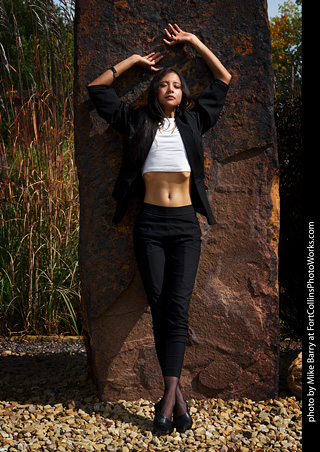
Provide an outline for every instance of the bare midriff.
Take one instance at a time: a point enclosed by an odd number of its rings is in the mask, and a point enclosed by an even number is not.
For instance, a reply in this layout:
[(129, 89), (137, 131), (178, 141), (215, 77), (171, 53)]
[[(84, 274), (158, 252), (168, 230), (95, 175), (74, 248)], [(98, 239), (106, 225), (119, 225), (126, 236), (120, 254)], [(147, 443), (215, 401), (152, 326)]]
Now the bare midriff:
[(170, 207), (177, 207), (189, 205), (191, 204), (190, 190), (191, 172), (148, 172), (143, 174), (143, 178), (145, 183), (145, 195), (144, 202), (155, 205)]

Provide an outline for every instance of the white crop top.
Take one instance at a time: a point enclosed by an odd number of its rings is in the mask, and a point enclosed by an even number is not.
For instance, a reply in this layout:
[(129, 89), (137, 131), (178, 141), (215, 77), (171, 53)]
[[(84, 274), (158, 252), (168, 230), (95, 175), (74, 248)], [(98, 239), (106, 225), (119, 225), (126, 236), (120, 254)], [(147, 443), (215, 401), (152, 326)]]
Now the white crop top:
[(191, 168), (189, 164), (185, 148), (179, 131), (175, 123), (175, 118), (165, 118), (164, 126), (160, 126), (156, 133), (155, 138), (145, 161), (142, 167), (142, 175), (147, 172), (191, 172)]

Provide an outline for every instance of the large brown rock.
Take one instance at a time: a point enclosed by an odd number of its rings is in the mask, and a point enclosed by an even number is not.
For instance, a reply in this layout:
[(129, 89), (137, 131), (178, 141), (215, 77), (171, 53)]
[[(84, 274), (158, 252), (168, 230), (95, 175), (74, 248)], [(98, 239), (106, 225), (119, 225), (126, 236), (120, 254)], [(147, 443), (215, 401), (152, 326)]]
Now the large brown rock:
[(293, 361), (290, 365), (288, 371), (287, 382), (289, 390), (300, 399), (302, 399), (302, 382), (303, 378), (302, 369), (302, 352), (299, 353), (299, 354)]
[[(98, 116), (87, 96), (86, 85), (112, 65), (132, 54), (160, 50), (164, 55), (163, 65), (174, 65), (183, 72), (195, 97), (213, 79), (204, 62), (190, 47), (167, 47), (162, 43), (163, 31), (168, 22), (178, 23), (180, 27), (196, 34), (220, 58), (233, 75), (225, 107), (216, 127), (204, 136), (206, 175), (209, 199), (218, 224), (211, 228), (200, 217), (203, 234), (202, 256), (190, 310), (190, 332), (181, 383), (186, 397), (208, 397), (264, 399), (277, 396), (279, 343), (278, 318), (277, 255), (279, 229), (279, 208), (277, 162), (273, 108), (273, 78), (269, 27), (265, 0), (232, 0), (228, 1), (178, 0), (171, 2), (161, 0), (133, 1), (78, 0), (76, 6), (76, 76), (75, 81), (76, 161), (79, 173), (81, 210), (79, 254), (84, 312), (84, 327), (90, 371), (97, 383), (101, 397), (106, 400), (147, 398), (155, 399), (162, 394), (162, 379), (154, 348), (150, 314), (135, 261), (132, 245), (132, 229), (139, 201), (134, 200), (124, 220), (118, 225), (110, 224), (115, 206), (111, 194), (121, 160), (121, 137)], [(126, 102), (138, 104), (144, 101), (151, 74), (134, 67), (114, 83), (117, 92)]]

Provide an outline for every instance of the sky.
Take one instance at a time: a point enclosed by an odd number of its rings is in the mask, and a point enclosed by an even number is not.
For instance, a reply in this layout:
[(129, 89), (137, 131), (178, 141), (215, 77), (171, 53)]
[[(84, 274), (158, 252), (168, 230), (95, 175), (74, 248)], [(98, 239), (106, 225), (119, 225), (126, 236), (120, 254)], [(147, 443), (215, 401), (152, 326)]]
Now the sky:
[(268, 12), (269, 18), (273, 18), (272, 17), (278, 16), (278, 7), (279, 5), (283, 5), (285, 0), (267, 0), (268, 6)]

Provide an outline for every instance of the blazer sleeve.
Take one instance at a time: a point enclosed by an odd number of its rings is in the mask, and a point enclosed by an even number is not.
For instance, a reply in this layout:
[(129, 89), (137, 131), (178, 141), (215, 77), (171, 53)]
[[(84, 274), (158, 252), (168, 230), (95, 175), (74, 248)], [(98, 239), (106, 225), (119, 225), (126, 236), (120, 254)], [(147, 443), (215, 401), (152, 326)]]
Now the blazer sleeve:
[(92, 85), (87, 87), (90, 99), (92, 100), (99, 115), (109, 123), (114, 128), (121, 133), (124, 133), (128, 125), (129, 119), (131, 112), (132, 108), (128, 106), (122, 101), (118, 97), (114, 89), (108, 86), (104, 85)]
[(207, 87), (198, 98), (195, 103), (193, 111), (197, 116), (198, 127), (203, 135), (206, 132), (216, 123), (225, 102), (226, 97), (229, 87), (226, 83), (218, 79), (215, 79), (212, 84)]

